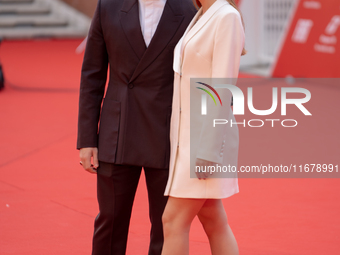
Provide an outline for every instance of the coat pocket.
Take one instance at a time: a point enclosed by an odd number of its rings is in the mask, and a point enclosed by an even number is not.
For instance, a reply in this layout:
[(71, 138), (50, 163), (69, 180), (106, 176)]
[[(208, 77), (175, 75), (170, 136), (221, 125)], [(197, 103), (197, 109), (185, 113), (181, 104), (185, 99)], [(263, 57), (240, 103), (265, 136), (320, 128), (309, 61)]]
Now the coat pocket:
[(120, 121), (121, 107), (121, 103), (118, 101), (108, 99), (104, 99), (100, 120), (99, 128), (98, 141), (98, 157), (100, 161), (111, 163), (115, 163), (117, 147), (118, 147), (118, 141)]

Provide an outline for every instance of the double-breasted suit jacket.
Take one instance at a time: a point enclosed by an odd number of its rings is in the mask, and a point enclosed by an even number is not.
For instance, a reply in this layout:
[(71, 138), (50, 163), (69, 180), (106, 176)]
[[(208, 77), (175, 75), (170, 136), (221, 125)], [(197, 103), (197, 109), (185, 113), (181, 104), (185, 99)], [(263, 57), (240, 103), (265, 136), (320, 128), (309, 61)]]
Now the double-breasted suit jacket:
[[(148, 48), (145, 44), (139, 23), (138, 0), (99, 0), (89, 33), (82, 69), (79, 108), (78, 131), (78, 138), (77, 145), (78, 149), (86, 147), (98, 147), (98, 156), (100, 161), (117, 164), (132, 165), (163, 169), (168, 168), (170, 151), (169, 132), (173, 87), (173, 51), (175, 46), (196, 12), (191, 0), (167, 0), (160, 21)], [(105, 86), (109, 72), (109, 79), (106, 91)]]
[[(201, 91), (197, 89), (195, 93), (190, 92), (190, 78), (238, 78), (240, 59), (245, 39), (244, 30), (239, 12), (225, 0), (218, 0), (198, 19), (202, 13), (202, 9), (200, 9), (189, 25), (182, 38), (175, 48), (174, 65), (175, 76), (170, 138), (171, 144), (170, 169), (169, 178), (165, 194), (176, 197), (195, 198), (225, 198), (238, 192), (238, 186), (237, 175), (231, 175), (236, 178), (209, 178), (202, 180), (195, 178), (190, 178), (190, 165), (195, 164), (196, 157), (225, 166), (237, 166), (238, 150), (238, 128), (234, 125), (227, 129), (227, 125), (208, 131), (207, 119), (212, 122), (212, 116), (204, 118), (189, 116), (194, 112), (201, 109), (199, 104), (192, 110), (190, 101), (194, 101), (192, 97), (201, 97)], [(231, 100), (232, 96), (229, 90), (217, 90), (224, 99), (223, 106), (219, 106), (219, 113), (235, 122), (231, 107)], [(214, 107), (211, 99), (208, 111)], [(198, 132), (195, 136), (190, 132)], [(197, 137), (194, 141), (190, 137)]]

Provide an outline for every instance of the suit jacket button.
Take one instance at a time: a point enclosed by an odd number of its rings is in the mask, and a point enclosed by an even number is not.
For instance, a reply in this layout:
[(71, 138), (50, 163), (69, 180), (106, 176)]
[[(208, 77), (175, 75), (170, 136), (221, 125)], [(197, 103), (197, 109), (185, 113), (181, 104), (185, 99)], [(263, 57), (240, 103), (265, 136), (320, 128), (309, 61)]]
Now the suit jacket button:
[(131, 90), (134, 86), (133, 83), (129, 83), (128, 86)]

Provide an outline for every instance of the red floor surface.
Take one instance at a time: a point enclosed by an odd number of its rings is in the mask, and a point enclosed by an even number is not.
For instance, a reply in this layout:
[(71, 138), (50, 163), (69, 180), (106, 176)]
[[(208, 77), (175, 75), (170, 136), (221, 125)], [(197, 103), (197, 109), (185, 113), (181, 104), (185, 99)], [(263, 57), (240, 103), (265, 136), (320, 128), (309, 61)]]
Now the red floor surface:
[[(1, 45), (0, 54), (6, 77), (10, 83), (0, 94), (0, 254), (33, 255), (90, 254), (94, 219), (98, 211), (96, 199), (95, 175), (87, 174), (79, 165), (78, 152), (75, 148), (76, 144), (76, 128), (79, 79), (82, 57), (74, 53), (80, 41), (64, 40), (66, 41), (37, 41), (5, 42)], [(224, 201), (230, 224), (238, 241), (241, 255), (281, 255), (286, 254), (307, 255), (337, 255), (340, 251), (340, 179), (239, 179), (240, 193)], [(307, 147), (307, 152), (314, 158), (322, 154), (320, 159), (329, 161), (319, 163), (330, 163), (339, 164), (339, 88), (327, 87), (321, 89), (316, 87), (313, 93), (317, 99), (310, 106), (316, 116), (325, 120), (313, 125), (309, 121), (304, 121), (301, 125), (311, 125), (310, 129), (297, 129), (297, 134), (309, 134), (288, 148), (292, 151)], [(134, 206), (128, 245), (128, 255), (147, 254), (149, 229), (146, 188), (142, 177), (138, 190)], [(249, 164), (258, 160), (257, 155), (250, 152), (260, 148), (263, 155), (270, 155), (271, 160), (279, 162), (281, 158), (279, 153), (270, 146), (274, 143), (286, 145), (291, 133), (272, 136), (264, 131), (258, 131), (249, 144), (249, 137), (255, 135), (249, 133), (248, 129), (240, 129), (240, 164)], [(195, 219), (190, 236), (191, 254), (199, 255), (210, 254), (209, 245), (199, 222)], [(318, 111), (321, 102), (327, 105), (328, 112)], [(282, 159), (288, 164), (288, 158)]]

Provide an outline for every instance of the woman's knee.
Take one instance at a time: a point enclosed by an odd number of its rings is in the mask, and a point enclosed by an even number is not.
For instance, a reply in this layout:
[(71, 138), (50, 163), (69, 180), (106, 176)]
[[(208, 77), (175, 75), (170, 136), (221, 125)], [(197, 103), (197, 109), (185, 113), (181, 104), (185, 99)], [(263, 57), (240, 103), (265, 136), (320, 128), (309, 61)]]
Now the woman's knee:
[(220, 233), (226, 231), (228, 227), (228, 222), (226, 214), (223, 207), (220, 204), (216, 203), (217, 204), (212, 204), (208, 206), (203, 207), (201, 211), (199, 212), (198, 217), (200, 221), (204, 228), (207, 235), (211, 235), (215, 233)]
[(164, 233), (165, 235), (169, 235), (173, 234), (182, 233), (186, 231), (189, 231), (190, 225), (182, 218), (178, 215), (175, 214), (177, 213), (169, 212), (165, 211), (163, 214), (162, 219)]
[(196, 216), (199, 209), (202, 205), (204, 201), (180, 199), (169, 198), (168, 203), (166, 207), (162, 217), (163, 228), (165, 234), (170, 232), (173, 233), (182, 233), (186, 231), (189, 231), (191, 223), (195, 216)]
[(173, 216), (171, 212), (168, 212), (168, 210), (165, 210), (162, 216), (162, 219), (163, 229), (166, 225), (168, 228), (168, 224), (169, 226), (174, 220), (174, 214)]

